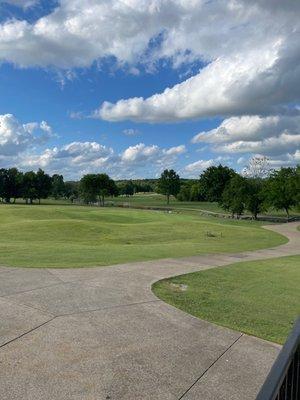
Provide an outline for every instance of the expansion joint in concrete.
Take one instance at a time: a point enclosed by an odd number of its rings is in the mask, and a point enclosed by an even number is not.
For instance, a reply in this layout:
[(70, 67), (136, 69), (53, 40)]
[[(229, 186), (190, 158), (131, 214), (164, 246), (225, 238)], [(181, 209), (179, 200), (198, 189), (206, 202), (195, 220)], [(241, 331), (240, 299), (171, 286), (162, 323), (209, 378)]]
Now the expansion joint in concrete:
[(179, 400), (184, 399), (184, 398), (186, 395), (209, 371), (227, 352), (228, 351), (237, 343), (244, 334), (242, 332), (239, 337), (216, 358), (213, 363), (211, 363), (209, 367), (195, 380), (192, 384), (178, 399)]

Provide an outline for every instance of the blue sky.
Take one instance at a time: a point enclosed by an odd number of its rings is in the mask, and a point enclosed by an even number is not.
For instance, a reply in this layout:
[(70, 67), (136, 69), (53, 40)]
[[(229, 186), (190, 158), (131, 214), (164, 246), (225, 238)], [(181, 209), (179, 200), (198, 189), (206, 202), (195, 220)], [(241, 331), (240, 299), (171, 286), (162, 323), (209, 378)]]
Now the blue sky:
[[(0, 167), (16, 166), (24, 170), (42, 168), (51, 173), (63, 173), (67, 179), (76, 179), (86, 172), (108, 172), (113, 178), (155, 177), (165, 168), (175, 168), (183, 177), (197, 177), (208, 166), (222, 163), (241, 171), (253, 155), (267, 156), (271, 167), (294, 165), (300, 161), (299, 88), (294, 83), (300, 79), (299, 58), (299, 9), (290, 0), (274, 9), (268, 0), (264, 2), (226, 1), (148, 0), (81, 0), (44, 1), (32, 0), (0, 0)], [(280, 29), (276, 27), (276, 20), (280, 21)]]

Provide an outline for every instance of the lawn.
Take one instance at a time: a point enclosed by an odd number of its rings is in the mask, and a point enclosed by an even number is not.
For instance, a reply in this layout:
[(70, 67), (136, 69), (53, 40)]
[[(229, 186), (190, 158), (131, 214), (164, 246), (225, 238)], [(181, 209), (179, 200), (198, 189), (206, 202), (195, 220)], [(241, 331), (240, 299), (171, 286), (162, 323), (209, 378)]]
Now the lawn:
[(180, 276), (160, 281), (153, 285), (154, 293), (160, 298), (170, 304), (199, 318), (271, 341), (283, 344), (296, 318), (300, 313), (300, 255), (281, 258), (259, 261), (237, 263), (228, 266)]
[(263, 229), (260, 223), (252, 221), (240, 221), (203, 217), (195, 215), (128, 209), (54, 205), (0, 205), (0, 265), (32, 267), (74, 267), (104, 265), (161, 258), (186, 256), (207, 253), (232, 252), (258, 249), (278, 245), (288, 241), (283, 236)]
[[(133, 207), (156, 207), (169, 208), (184, 211), (184, 210), (191, 211), (205, 211), (224, 214), (230, 214), (220, 207), (220, 206), (217, 202), (195, 201), (194, 202), (188, 201), (178, 201), (175, 197), (171, 196), (169, 205), (166, 204), (166, 200), (165, 196), (155, 193), (138, 193), (134, 195), (129, 197), (121, 196), (111, 199), (106, 199), (107, 202), (116, 205), (125, 205)], [(286, 217), (286, 214), (284, 210), (270, 209), (262, 215)], [(292, 208), (290, 212), (290, 216), (299, 216), (300, 214), (296, 208)]]

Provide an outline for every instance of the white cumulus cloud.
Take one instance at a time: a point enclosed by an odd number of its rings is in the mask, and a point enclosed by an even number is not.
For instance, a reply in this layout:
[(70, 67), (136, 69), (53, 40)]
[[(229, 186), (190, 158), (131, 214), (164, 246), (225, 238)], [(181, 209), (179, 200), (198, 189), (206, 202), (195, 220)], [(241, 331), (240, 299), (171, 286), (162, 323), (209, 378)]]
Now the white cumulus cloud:
[(4, 156), (15, 155), (33, 146), (42, 144), (46, 142), (52, 134), (52, 130), (46, 121), (38, 122), (32, 122), (21, 124), (15, 116), (11, 114), (4, 114), (0, 116), (0, 156)]

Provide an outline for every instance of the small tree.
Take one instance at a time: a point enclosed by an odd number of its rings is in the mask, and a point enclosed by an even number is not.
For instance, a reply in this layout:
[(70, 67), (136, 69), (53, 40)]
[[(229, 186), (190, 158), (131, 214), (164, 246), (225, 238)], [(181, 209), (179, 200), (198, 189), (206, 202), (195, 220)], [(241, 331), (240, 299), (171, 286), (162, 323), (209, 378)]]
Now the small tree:
[(178, 174), (172, 169), (168, 170), (167, 168), (166, 170), (164, 170), (160, 177), (158, 181), (158, 192), (165, 195), (166, 196), (167, 204), (169, 204), (169, 200), (171, 195), (175, 196), (179, 193), (180, 189), (180, 178)]
[(290, 168), (282, 168), (279, 170), (273, 172), (267, 182), (265, 194), (266, 194), (266, 201), (268, 205), (273, 207), (278, 210), (283, 209), (286, 213), (289, 219), (289, 211), (292, 206), (296, 206), (299, 202), (300, 180), (299, 168)]
[(239, 175), (235, 175), (228, 183), (225, 188), (223, 192), (220, 204), (224, 209), (231, 212), (233, 218), (235, 213), (238, 219), (242, 213), (243, 213), (246, 205), (248, 194), (248, 187), (246, 179)]

